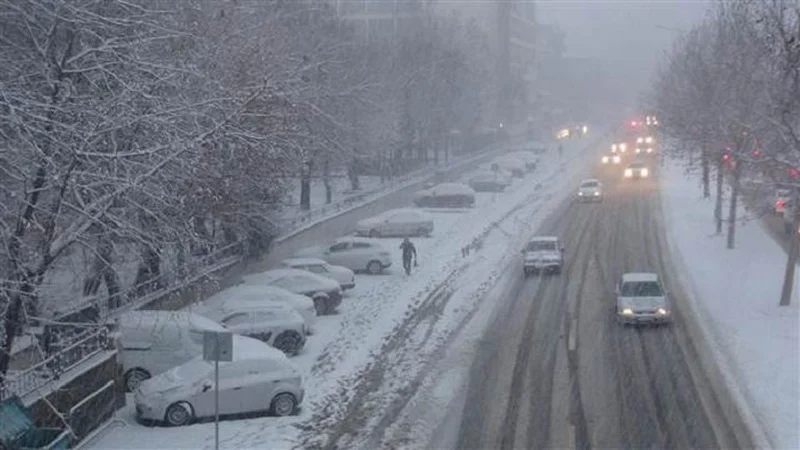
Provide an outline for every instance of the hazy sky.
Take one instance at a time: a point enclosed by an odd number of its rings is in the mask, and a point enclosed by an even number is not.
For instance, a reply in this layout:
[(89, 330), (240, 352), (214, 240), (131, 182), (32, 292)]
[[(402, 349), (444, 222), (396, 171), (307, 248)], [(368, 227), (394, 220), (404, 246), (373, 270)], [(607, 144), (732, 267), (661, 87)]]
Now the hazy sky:
[(709, 2), (703, 0), (536, 0), (539, 22), (559, 25), (566, 33), (567, 54), (577, 56), (595, 57), (604, 60), (605, 66), (620, 70), (614, 74), (620, 82), (638, 92), (646, 86), (657, 62), (671, 45), (671, 41), (692, 24), (701, 20)]

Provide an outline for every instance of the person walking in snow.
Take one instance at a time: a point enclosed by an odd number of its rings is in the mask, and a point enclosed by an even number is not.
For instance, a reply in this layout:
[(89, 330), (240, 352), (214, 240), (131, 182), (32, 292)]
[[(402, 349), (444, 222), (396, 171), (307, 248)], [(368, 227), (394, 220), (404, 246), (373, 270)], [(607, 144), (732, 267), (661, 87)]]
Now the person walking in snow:
[(411, 272), (411, 266), (412, 256), (413, 258), (415, 267), (417, 263), (417, 253), (415, 247), (411, 241), (406, 237), (401, 244), (400, 248), (402, 251), (403, 266), (408, 276)]

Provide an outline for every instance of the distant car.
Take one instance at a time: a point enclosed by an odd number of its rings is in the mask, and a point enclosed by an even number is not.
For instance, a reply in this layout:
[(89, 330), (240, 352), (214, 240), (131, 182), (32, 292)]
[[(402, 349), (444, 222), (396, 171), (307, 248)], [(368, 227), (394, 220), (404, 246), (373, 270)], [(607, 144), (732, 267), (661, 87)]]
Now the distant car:
[(290, 356), (297, 355), (306, 343), (306, 326), (303, 317), (288, 306), (275, 303), (245, 301), (228, 303), (226, 309), (208, 310), (202, 314), (218, 322), (234, 333), (254, 338), (266, 343)]
[(456, 183), (442, 183), (431, 188), (420, 191), (415, 194), (413, 202), (417, 207), (450, 208), (456, 208), (473, 207), (475, 204), (475, 191), (467, 185)]
[(625, 142), (620, 142), (612, 144), (611, 148), (611, 152), (614, 153), (626, 153), (627, 151), (627, 143)]
[(217, 316), (216, 311), (230, 311), (234, 309), (240, 304), (254, 303), (264, 305), (284, 305), (293, 309), (303, 318), (306, 328), (306, 332), (310, 333), (316, 321), (317, 310), (313, 300), (304, 295), (295, 293), (275, 286), (261, 285), (237, 284), (222, 291), (193, 306), (192, 310), (209, 317)]
[(322, 259), (330, 263), (346, 267), (356, 272), (366, 272), (372, 274), (379, 274), (392, 265), (391, 254), (381, 241), (377, 239), (350, 236), (338, 239), (331, 244), (306, 248), (299, 251), (293, 256), (297, 258), (306, 258), (310, 257)]
[(419, 237), (430, 236), (434, 229), (434, 221), (430, 214), (418, 209), (408, 208), (401, 208), (387, 211), (370, 218), (359, 221), (356, 226), (356, 233), (361, 236), (368, 236), (373, 238), (386, 237), (408, 237), (415, 236)]
[(297, 294), (305, 295), (313, 300), (318, 315), (325, 315), (334, 314), (342, 299), (342, 292), (339, 283), (328, 278), (317, 275), (307, 271), (296, 269), (275, 269), (243, 277), (246, 284), (257, 286), (262, 285), (278, 287)]
[(495, 158), (492, 162), (501, 168), (510, 171), (514, 177), (523, 177), (528, 170), (525, 161), (515, 155), (503, 155)]
[[(232, 361), (219, 363), (219, 415), (228, 415), (263, 411), (267, 411), (276, 416), (286, 416), (295, 414), (304, 397), (304, 389), (301, 375), (286, 359), (278, 360), (258, 350), (243, 348), (234, 343)], [(189, 425), (193, 420), (215, 416), (215, 364), (198, 357), (141, 383), (134, 395), (137, 421), (161, 422), (171, 426)]]
[(621, 158), (619, 154), (613, 153), (610, 155), (603, 155), (601, 158), (601, 163), (605, 165), (612, 164), (620, 164), (621, 162)]
[(511, 179), (507, 176), (500, 172), (482, 171), (470, 177), (468, 184), (471, 188), (477, 192), (503, 192), (511, 183)]
[(522, 252), (524, 256), (523, 270), (526, 277), (532, 274), (539, 273), (561, 273), (564, 260), (563, 254), (564, 248), (558, 237), (548, 236), (539, 236), (531, 239), (525, 247)]
[(645, 178), (649, 177), (649, 170), (643, 162), (632, 162), (624, 171), (624, 177), (630, 179), (630, 178), (635, 179)]
[(533, 152), (535, 154), (540, 155), (544, 154), (548, 152), (548, 145), (542, 142), (538, 141), (530, 141), (525, 146), (525, 150)]
[(518, 150), (508, 154), (507, 156), (513, 157), (519, 159), (524, 162), (526, 170), (530, 172), (534, 171), (537, 167), (539, 158), (533, 153), (529, 151), (522, 150)]
[(787, 189), (777, 189), (774, 194), (773, 207), (773, 214), (778, 215), (784, 215), (787, 206), (791, 199), (791, 190)]
[(651, 154), (654, 152), (655, 142), (654, 138), (651, 136), (639, 136), (636, 140), (635, 154)]
[(625, 273), (621, 277), (615, 290), (617, 295), (616, 310), (618, 321), (623, 324), (632, 323), (665, 323), (671, 321), (671, 310), (666, 291), (662, 287), (657, 274), (653, 273)]
[(603, 198), (603, 192), (602, 183), (596, 179), (586, 179), (581, 182), (577, 194), (577, 199), (582, 202), (602, 202)]
[(354, 271), (346, 267), (331, 264), (319, 258), (293, 258), (285, 260), (281, 263), (283, 267), (304, 270), (333, 280), (339, 283), (342, 290), (351, 289), (355, 287), (355, 275)]

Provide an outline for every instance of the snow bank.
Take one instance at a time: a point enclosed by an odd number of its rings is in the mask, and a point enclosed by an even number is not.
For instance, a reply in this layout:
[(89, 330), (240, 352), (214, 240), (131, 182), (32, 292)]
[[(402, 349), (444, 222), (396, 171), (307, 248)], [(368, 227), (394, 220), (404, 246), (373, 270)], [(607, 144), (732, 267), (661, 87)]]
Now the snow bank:
[(729, 383), (752, 409), (756, 428), (764, 428), (773, 448), (800, 448), (798, 409), (800, 402), (798, 343), (798, 327), (800, 323), (798, 285), (797, 280), (791, 307), (778, 307), (787, 253), (770, 236), (759, 220), (740, 221), (737, 228), (736, 249), (727, 250), (725, 236), (713, 236), (713, 199), (704, 199), (697, 179), (686, 178), (682, 167), (676, 161), (668, 161), (661, 175), (662, 208), (665, 214), (668, 238), (676, 257), (681, 259), (701, 317), (701, 323), (707, 323), (720, 364), (729, 377)]

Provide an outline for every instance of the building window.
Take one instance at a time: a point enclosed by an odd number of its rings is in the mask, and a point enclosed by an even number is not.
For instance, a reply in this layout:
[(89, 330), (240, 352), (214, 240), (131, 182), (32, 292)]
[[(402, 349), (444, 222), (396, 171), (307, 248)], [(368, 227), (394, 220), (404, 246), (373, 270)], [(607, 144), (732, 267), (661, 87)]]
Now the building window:
[(367, 12), (371, 14), (390, 16), (394, 14), (394, 0), (366, 0)]

